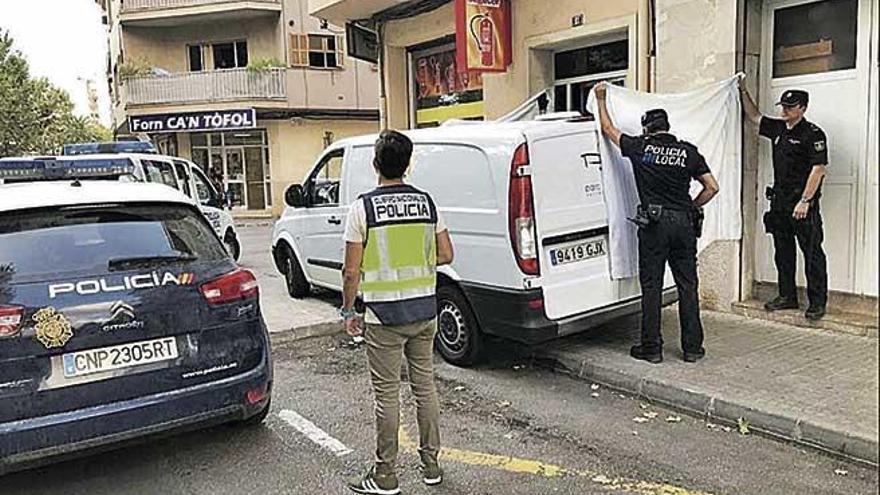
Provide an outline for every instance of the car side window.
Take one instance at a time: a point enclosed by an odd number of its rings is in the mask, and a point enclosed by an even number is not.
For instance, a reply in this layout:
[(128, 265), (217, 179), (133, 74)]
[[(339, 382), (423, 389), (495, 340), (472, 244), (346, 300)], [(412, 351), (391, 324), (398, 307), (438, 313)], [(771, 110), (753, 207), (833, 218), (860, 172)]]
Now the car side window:
[(145, 173), (146, 181), (149, 182), (164, 184), (180, 190), (176, 177), (176, 175), (171, 163), (159, 160), (141, 160)]
[(307, 185), (307, 193), (309, 197), (309, 204), (312, 206), (321, 206), (338, 205), (340, 198), (340, 185), (341, 181), (344, 151), (340, 149), (332, 152), (324, 157), (313, 173)]
[(194, 167), (192, 170), (196, 193), (198, 202), (201, 204), (206, 204), (217, 194), (207, 179), (200, 170)]
[(174, 160), (174, 166), (179, 180), (183, 187), (183, 191), (187, 196), (192, 197), (192, 193), (190, 185), (190, 175), (188, 171), (189, 169), (188, 165), (184, 162), (179, 160)]

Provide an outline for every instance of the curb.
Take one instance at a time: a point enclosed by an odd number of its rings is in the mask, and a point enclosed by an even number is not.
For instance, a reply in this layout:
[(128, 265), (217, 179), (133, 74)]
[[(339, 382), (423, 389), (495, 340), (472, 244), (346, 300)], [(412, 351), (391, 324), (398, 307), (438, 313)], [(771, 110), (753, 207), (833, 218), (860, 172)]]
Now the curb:
[(273, 346), (313, 338), (329, 336), (342, 333), (342, 328), (340, 322), (334, 321), (328, 321), (299, 327), (295, 327), (283, 330), (269, 331), (270, 342)]
[(876, 438), (868, 438), (788, 415), (754, 408), (720, 396), (689, 389), (683, 384), (639, 376), (606, 366), (597, 365), (569, 355), (562, 351), (547, 354), (557, 365), (560, 370), (577, 379), (599, 383), (611, 388), (630, 393), (642, 398), (668, 406), (699, 418), (729, 425), (736, 426), (740, 417), (749, 420), (750, 429), (762, 434), (812, 448), (874, 466), (878, 466), (878, 452), (880, 444)]

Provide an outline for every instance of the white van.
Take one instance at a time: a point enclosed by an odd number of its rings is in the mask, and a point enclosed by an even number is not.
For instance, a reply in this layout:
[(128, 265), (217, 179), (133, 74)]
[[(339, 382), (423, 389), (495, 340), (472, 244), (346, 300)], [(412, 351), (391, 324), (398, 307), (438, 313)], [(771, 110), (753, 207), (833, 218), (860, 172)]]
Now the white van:
[[(439, 328), (436, 345), (445, 360), (462, 365), (472, 364), (480, 357), (485, 335), (495, 335), (526, 343), (536, 343), (585, 330), (613, 318), (640, 311), (638, 279), (611, 280), (608, 230), (595, 123), (533, 122), (466, 124), (406, 132), (414, 143), (414, 154), (407, 181), (431, 194), (448, 223), (456, 254), (454, 264), (439, 268), (438, 285)], [(292, 297), (306, 297), (311, 285), (340, 291), (344, 246), (342, 235), (349, 204), (378, 184), (372, 164), (375, 135), (339, 141), (325, 151), (303, 184), (290, 186), (284, 197), (288, 206), (276, 224), (272, 240), (274, 258)], [(664, 294), (664, 303), (674, 302), (676, 294), (668, 289)]]
[[(242, 253), (232, 217), (223, 207), (225, 202), (223, 196), (219, 193), (199, 166), (183, 158), (147, 153), (108, 153), (101, 154), (27, 158), (0, 158), (0, 184), (36, 180), (45, 180), (53, 174), (48, 169), (64, 170), (64, 176), (58, 175), (55, 179), (117, 179), (161, 183), (179, 190), (196, 201), (205, 216), (223, 242), (233, 259), (237, 261)], [(62, 163), (73, 165), (61, 167)]]

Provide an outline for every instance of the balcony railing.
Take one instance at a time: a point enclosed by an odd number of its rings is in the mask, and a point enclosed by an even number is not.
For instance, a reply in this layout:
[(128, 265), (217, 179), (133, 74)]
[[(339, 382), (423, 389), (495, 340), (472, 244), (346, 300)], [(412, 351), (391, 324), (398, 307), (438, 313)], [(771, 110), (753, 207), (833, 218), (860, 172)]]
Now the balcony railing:
[[(144, 10), (151, 10), (172, 8), (201, 6), (206, 5), (230, 3), (233, 0), (123, 0), (123, 11)], [(252, 1), (273, 4), (279, 4), (281, 0), (248, 0)]]
[(176, 74), (164, 76), (153, 75), (137, 76), (127, 79), (124, 84), (128, 104), (177, 104), (186, 103), (286, 99), (286, 74), (284, 68), (272, 68), (263, 70), (234, 69)]

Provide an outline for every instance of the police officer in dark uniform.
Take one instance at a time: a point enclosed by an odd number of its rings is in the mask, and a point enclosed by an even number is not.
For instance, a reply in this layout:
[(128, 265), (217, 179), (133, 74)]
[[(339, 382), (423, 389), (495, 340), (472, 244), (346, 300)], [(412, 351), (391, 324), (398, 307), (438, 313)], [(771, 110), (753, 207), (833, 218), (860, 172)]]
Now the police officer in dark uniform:
[(759, 134), (771, 140), (773, 144), (774, 185), (766, 190), (771, 210), (764, 215), (765, 230), (773, 236), (779, 295), (764, 305), (767, 310), (797, 309), (799, 305), (796, 284), (796, 241), (804, 255), (809, 305), (804, 316), (811, 320), (819, 320), (825, 315), (827, 299), (827, 260), (822, 246), (824, 234), (819, 202), (828, 161), (826, 136), (822, 129), (803, 118), (809, 102), (808, 92), (800, 90), (786, 90), (779, 101), (781, 119), (771, 118), (761, 114), (741, 80), (740, 87), (745, 114), (750, 121), (757, 125)]
[[(661, 109), (650, 110), (642, 118), (643, 135), (631, 136), (621, 133), (610, 120), (605, 100), (608, 86), (602, 82), (595, 88), (602, 132), (620, 148), (622, 153), (632, 164), (640, 202), (637, 218), (633, 219), (639, 226), (639, 275), (642, 292), (642, 312), (641, 343), (632, 347), (631, 357), (657, 364), (662, 362), (661, 303), (665, 266), (668, 260), (678, 291), (682, 349), (685, 362), (695, 362), (704, 357), (703, 332), (700, 316), (696, 261), (698, 232), (702, 217), (700, 209), (718, 193), (719, 187), (703, 157), (693, 144), (679, 140), (669, 132), (670, 127), (667, 112)], [(697, 198), (690, 198), (690, 180), (697, 180), (704, 186)]]

